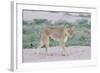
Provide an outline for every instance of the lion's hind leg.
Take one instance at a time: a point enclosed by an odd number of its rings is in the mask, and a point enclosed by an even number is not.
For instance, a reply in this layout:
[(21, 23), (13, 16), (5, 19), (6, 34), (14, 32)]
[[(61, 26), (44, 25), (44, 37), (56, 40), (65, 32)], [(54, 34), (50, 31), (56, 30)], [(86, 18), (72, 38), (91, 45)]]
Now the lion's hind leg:
[(38, 47), (37, 48), (36, 53), (39, 54), (40, 54), (40, 48), (44, 45), (42, 41), (41, 41)]

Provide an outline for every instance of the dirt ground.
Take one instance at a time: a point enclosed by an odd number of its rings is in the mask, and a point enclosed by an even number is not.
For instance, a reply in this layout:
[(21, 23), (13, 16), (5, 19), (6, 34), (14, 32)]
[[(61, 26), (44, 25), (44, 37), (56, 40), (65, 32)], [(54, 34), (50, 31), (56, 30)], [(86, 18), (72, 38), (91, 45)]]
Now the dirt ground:
[(49, 53), (48, 57), (45, 53), (45, 48), (40, 48), (40, 54), (36, 54), (36, 49), (27, 49), (29, 48), (25, 49), (27, 48), (23, 49), (23, 62), (40, 62), (51, 61), (55, 61), (70, 60), (84, 60), (92, 58), (91, 57), (91, 50), (90, 46), (73, 46), (69, 47), (66, 47), (66, 52), (67, 50), (66, 54), (68, 51), (68, 55), (64, 56), (62, 54), (62, 49), (58, 47), (52, 47), (48, 49)]

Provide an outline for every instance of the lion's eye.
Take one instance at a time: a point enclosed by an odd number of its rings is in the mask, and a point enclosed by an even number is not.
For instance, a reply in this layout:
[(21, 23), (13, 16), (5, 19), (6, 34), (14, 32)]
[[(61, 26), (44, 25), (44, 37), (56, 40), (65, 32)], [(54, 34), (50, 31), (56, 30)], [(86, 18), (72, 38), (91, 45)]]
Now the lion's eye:
[(70, 31), (71, 36), (73, 32), (74, 31)]

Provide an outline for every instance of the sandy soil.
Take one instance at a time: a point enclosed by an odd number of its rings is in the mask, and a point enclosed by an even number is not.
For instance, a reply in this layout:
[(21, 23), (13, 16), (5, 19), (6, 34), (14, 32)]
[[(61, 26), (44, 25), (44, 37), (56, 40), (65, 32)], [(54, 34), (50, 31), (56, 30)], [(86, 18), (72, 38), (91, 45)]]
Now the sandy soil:
[(23, 49), (23, 62), (38, 62), (49, 61), (53, 61), (68, 60), (83, 60), (90, 59), (91, 55), (91, 48), (88, 46), (70, 46), (72, 47), (68, 47), (66, 48), (67, 52), (66, 53), (68, 52), (69, 54), (65, 56), (62, 55), (62, 49), (58, 47), (52, 47), (48, 49), (49, 53), (48, 57), (45, 53), (45, 48), (40, 48), (40, 54), (36, 54), (36, 49), (30, 49), (26, 48), (28, 49)]

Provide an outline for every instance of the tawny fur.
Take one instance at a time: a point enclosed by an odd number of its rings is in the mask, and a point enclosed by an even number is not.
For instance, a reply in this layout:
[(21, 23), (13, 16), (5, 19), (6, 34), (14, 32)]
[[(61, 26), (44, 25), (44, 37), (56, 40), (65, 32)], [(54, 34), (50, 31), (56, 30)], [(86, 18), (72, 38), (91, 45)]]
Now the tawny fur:
[(65, 43), (68, 39), (68, 37), (72, 35), (73, 31), (73, 27), (68, 28), (62, 27), (46, 27), (41, 30), (40, 39), (40, 43), (37, 49), (37, 53), (39, 53), (39, 49), (43, 46), (45, 46), (46, 50), (46, 54), (48, 54), (49, 43), (49, 39), (52, 39), (58, 41), (62, 49), (62, 55), (66, 55), (65, 44)]

